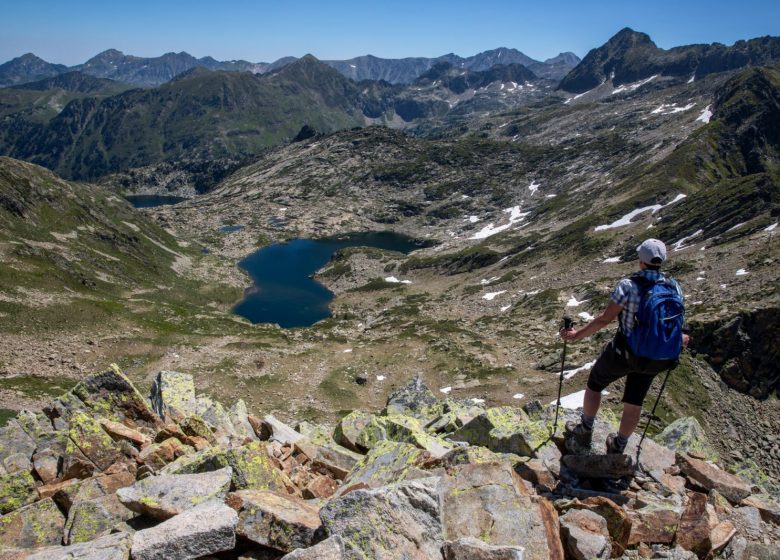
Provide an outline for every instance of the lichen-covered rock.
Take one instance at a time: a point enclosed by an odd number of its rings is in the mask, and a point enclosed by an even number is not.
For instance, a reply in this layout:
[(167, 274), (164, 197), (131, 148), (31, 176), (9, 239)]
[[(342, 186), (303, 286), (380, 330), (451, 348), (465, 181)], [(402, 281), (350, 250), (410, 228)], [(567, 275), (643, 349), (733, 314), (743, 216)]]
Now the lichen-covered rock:
[(238, 535), (258, 544), (284, 552), (289, 552), (297, 548), (305, 548), (311, 546), (321, 525), (318, 508), (313, 507), (301, 500), (269, 491), (255, 490), (244, 490), (228, 494), (226, 503), (238, 512), (239, 519), (236, 531)]
[(425, 384), (418, 375), (405, 385), (393, 392), (388, 398), (385, 409), (385, 414), (390, 415), (402, 415), (424, 420), (429, 422), (436, 414), (430, 412), (430, 408), (439, 402), (437, 398)]
[(401, 558), (419, 560), (440, 558), (440, 549), (443, 543), (440, 502), (439, 496), (441, 479), (436, 476), (412, 481), (407, 481), (375, 489), (358, 489), (338, 498), (331, 499), (319, 513), (328, 536), (339, 535), (343, 540), (348, 559), (369, 558), (376, 560), (397, 560)]
[[(69, 437), (73, 444), (101, 471), (107, 468), (122, 457), (121, 451), (110, 436), (103, 430), (95, 418), (83, 412), (77, 412), (71, 416), (69, 426)], [(71, 448), (65, 450), (70, 453)]]
[(280, 560), (347, 560), (346, 552), (343, 541), (340, 536), (336, 535), (328, 538), (314, 546), (304, 549), (298, 549), (282, 557)]
[(708, 460), (713, 461), (717, 460), (717, 453), (711, 446), (703, 429), (695, 417), (684, 417), (674, 421), (665, 428), (660, 434), (655, 437), (655, 441), (676, 452), (683, 453), (694, 453), (704, 457)]
[[(431, 432), (438, 433), (450, 433), (455, 431), (472, 420), (476, 417), (485, 412), (486, 408), (481, 404), (476, 403), (471, 400), (461, 401), (453, 399), (448, 399), (440, 405), (441, 412), (439, 416), (430, 421), (425, 425), (425, 429)], [(432, 412), (437, 408), (435, 404), (433, 407), (429, 407), (426, 411)]]
[(90, 542), (68, 546), (60, 546), (41, 549), (26, 557), (25, 560), (129, 560), (132, 536), (124, 531), (99, 538)]
[(216, 443), (216, 441), (213, 433), (209, 427), (201, 417), (197, 415), (192, 415), (179, 422), (179, 426), (184, 434), (191, 437), (198, 437), (202, 438), (212, 445)]
[(228, 416), (238, 437), (245, 438), (252, 440), (259, 440), (249, 420), (249, 414), (245, 402), (240, 399), (228, 410)]
[(606, 520), (594, 512), (587, 510), (571, 510), (560, 518), (561, 535), (569, 556), (575, 560), (610, 559), (612, 551)]
[(524, 560), (524, 548), (519, 546), (503, 545), (494, 546), (472, 537), (467, 537), (452, 541), (446, 541), (441, 551), (444, 560)]
[(52, 433), (54, 429), (50, 420), (41, 412), (35, 412), (27, 410), (22, 410), (17, 415), (15, 419), (18, 424), (28, 435), (32, 439), (36, 441), (44, 435)]
[(229, 465), (226, 450), (215, 447), (211, 447), (179, 458), (164, 467), (159, 473), (167, 475), (190, 474), (209, 472), (224, 468)]
[(192, 375), (173, 371), (160, 371), (153, 382), (150, 392), (150, 399), (152, 407), (159, 417), (168, 422), (178, 422), (194, 414), (196, 410), (196, 402), (194, 382)]
[(222, 404), (204, 395), (199, 395), (196, 399), (196, 414), (203, 420), (213, 433), (215, 439), (222, 447), (229, 447), (232, 439), (237, 436), (235, 429), (229, 417)]
[(5, 472), (28, 471), (32, 468), (31, 459), (33, 453), (36, 448), (36, 442), (22, 427), (17, 419), (10, 419), (5, 427), (0, 428), (0, 465)]
[(522, 409), (510, 407), (497, 407), (490, 408), (469, 422), (451, 436), (454, 441), (465, 441), (473, 445), (483, 446), (495, 452), (513, 453), (522, 456), (535, 456), (537, 450), (550, 441), (551, 431), (546, 423), (529, 419)]
[(230, 488), (232, 473), (230, 466), (217, 471), (190, 475), (162, 475), (149, 477), (139, 481), (130, 487), (119, 489), (117, 495), (120, 501), (131, 510), (161, 520), (168, 519), (212, 499), (223, 500)]
[(454, 444), (434, 435), (427, 433), (416, 418), (407, 416), (393, 415), (391, 416), (375, 416), (362, 431), (358, 439), (358, 445), (367, 449), (373, 448), (379, 441), (386, 440), (412, 444), (427, 451), (434, 457), (441, 457), (454, 448)]
[(178, 458), (186, 456), (194, 452), (193, 448), (172, 437), (167, 439), (160, 443), (155, 443), (148, 446), (141, 451), (137, 458), (138, 462), (149, 466), (156, 471), (161, 469), (173, 462)]
[(162, 427), (162, 421), (153, 411), (146, 400), (117, 366), (112, 364), (111, 368), (105, 372), (89, 376), (83, 380), (72, 389), (71, 394), (77, 397), (89, 411), (93, 415), (121, 422), (128, 421), (133, 425), (157, 428)]
[(374, 488), (401, 481), (410, 478), (417, 478), (429, 475), (420, 469), (426, 457), (424, 451), (410, 444), (383, 440), (378, 443), (369, 453), (358, 462), (346, 478), (342, 487), (342, 493), (356, 487), (363, 487)]
[(35, 472), (44, 484), (48, 484), (55, 481), (59, 474), (60, 456), (56, 454), (52, 449), (46, 448), (33, 454), (32, 459), (33, 468)]
[(4, 514), (18, 509), (35, 501), (37, 497), (35, 481), (29, 472), (25, 471), (22, 471), (0, 476), (0, 514)]
[(361, 432), (368, 424), (375, 415), (357, 410), (356, 410), (350, 413), (338, 422), (334, 431), (334, 440), (343, 446), (353, 451), (361, 452), (366, 449), (359, 447), (358, 440)]
[(136, 532), (133, 536), (132, 545), (132, 560), (190, 560), (233, 549), (236, 543), (235, 529), (238, 522), (237, 512), (220, 501), (212, 500), (192, 508), (154, 527)]
[(443, 456), (426, 462), (426, 468), (433, 468), (440, 467), (449, 468), (461, 465), (500, 462), (505, 459), (511, 462), (519, 460), (519, 456), (512, 455), (513, 460), (510, 460), (506, 454), (497, 454), (484, 447), (476, 446), (466, 446), (454, 448)]
[(117, 524), (135, 517), (136, 513), (130, 510), (120, 502), (116, 494), (109, 494), (96, 499), (83, 501), (76, 504), (69, 510), (64, 532), (64, 544), (82, 543), (94, 540), (99, 537), (109, 534)]
[(100, 419), (99, 422), (102, 428), (116, 441), (126, 441), (131, 443), (138, 447), (142, 447), (150, 443), (150, 438), (144, 434), (121, 423), (105, 419)]
[(682, 512), (670, 504), (652, 503), (638, 509), (629, 510), (629, 516), (631, 520), (631, 530), (628, 541), (629, 546), (641, 543), (652, 544), (671, 544), (674, 540)]
[(249, 489), (258, 490), (271, 490), (284, 493), (295, 487), (287, 477), (276, 465), (269, 455), (265, 442), (253, 442), (243, 446), (230, 449), (226, 455), (227, 464), (232, 467), (233, 487), (239, 490)]
[(53, 486), (52, 498), (67, 512), (75, 505), (83, 501), (96, 499), (114, 493), (119, 489), (135, 484), (135, 477), (132, 471), (123, 470), (109, 474), (104, 474), (78, 481), (64, 481), (60, 487)]
[(0, 549), (5, 547), (26, 548), (34, 548), (61, 543), (65, 522), (65, 518), (51, 498), (48, 498), (23, 507), (0, 517)]
[(508, 463), (490, 463), (465, 465), (452, 470), (451, 475), (443, 478), (441, 485), (442, 518), (446, 540), (455, 540), (466, 537), (474, 537), (493, 544), (523, 546), (526, 560), (563, 560), (557, 513), (548, 500), (531, 495), (523, 482)]

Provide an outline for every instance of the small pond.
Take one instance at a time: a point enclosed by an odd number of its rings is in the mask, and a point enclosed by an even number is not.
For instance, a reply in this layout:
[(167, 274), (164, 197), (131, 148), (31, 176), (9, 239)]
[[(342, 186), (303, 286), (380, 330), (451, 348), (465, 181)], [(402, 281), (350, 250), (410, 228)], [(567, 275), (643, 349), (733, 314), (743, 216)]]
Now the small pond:
[(136, 208), (150, 208), (165, 205), (173, 205), (188, 199), (175, 196), (151, 195), (128, 195), (124, 197)]
[(432, 244), (393, 232), (353, 233), (352, 234), (315, 240), (299, 239), (262, 248), (239, 262), (239, 266), (249, 274), (255, 285), (246, 291), (244, 300), (235, 307), (234, 312), (254, 323), (277, 323), (284, 328), (312, 326), (316, 322), (331, 316), (328, 305), (335, 295), (325, 287), (311, 278), (314, 273), (326, 265), (334, 253), (346, 247), (363, 246), (406, 253)]

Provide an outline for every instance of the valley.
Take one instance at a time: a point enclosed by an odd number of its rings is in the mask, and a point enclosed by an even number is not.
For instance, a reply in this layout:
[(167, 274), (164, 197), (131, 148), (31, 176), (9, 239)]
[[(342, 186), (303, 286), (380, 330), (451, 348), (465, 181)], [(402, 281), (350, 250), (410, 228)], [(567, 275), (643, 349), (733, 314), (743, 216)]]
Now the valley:
[[(692, 49), (684, 68), (668, 64), (684, 51), (652, 51), (651, 64), (636, 63), (650, 48), (644, 35), (621, 33), (559, 77), (516, 61), (459, 71), (452, 61), (424, 62), (425, 70), (409, 80), (387, 66), (379, 74), (394, 81), (352, 81), (327, 64), (308, 56), (263, 74), (191, 68), (166, 83), (98, 96), (69, 91), (64, 107), (16, 86), (0, 90), (17, 101), (3, 118), (0, 170), (0, 330), (0, 409), (33, 408), (86, 374), (116, 363), (145, 390), (161, 369), (192, 373), (197, 390), (229, 403), (241, 397), (253, 411), (332, 424), (350, 409), (381, 409), (389, 392), (417, 374), (440, 396), (481, 399), (491, 406), (554, 401), (562, 345), (557, 333), (564, 313), (583, 323), (602, 310), (616, 281), (636, 270), (635, 247), (650, 234), (667, 242), (671, 256), (668, 270), (684, 287), (694, 341), (662, 406), (662, 421), (689, 414), (698, 417), (720, 452), (740, 465), (748, 456), (774, 477), (780, 474), (777, 442), (757, 447), (722, 435), (744, 432), (756, 417), (763, 433), (780, 432), (775, 362), (743, 363), (753, 346), (772, 357), (777, 348), (765, 342), (779, 327), (759, 313), (780, 308), (778, 221), (780, 217), (780, 72), (775, 38), (749, 42), (749, 56), (740, 66), (718, 66), (721, 49)], [(432, 244), (408, 254), (360, 246), (341, 249), (314, 277), (333, 293), (332, 316), (309, 327), (289, 329), (245, 320), (232, 312), (251, 282), (236, 264), (262, 247), (291, 240), (380, 231), (394, 231)], [(740, 314), (760, 316), (767, 333), (719, 360), (705, 343), (710, 333)], [(565, 396), (583, 388), (588, 367), (611, 332), (568, 347)], [(174, 205), (133, 210), (121, 194), (183, 195), (188, 199)], [(604, 400), (610, 408), (619, 408), (620, 386)], [(757, 387), (759, 399), (744, 394)]]

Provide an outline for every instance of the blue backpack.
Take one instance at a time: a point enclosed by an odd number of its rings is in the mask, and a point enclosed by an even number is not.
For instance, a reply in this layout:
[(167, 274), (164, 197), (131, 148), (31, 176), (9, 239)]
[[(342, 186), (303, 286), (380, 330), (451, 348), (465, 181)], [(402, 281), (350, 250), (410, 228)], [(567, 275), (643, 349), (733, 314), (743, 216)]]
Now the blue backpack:
[(664, 277), (659, 278), (656, 282), (641, 276), (630, 277), (640, 288), (641, 299), (632, 330), (626, 337), (628, 347), (635, 356), (652, 360), (677, 360), (682, 350), (683, 323), (685, 311), (682, 297), (679, 292), (675, 281)]

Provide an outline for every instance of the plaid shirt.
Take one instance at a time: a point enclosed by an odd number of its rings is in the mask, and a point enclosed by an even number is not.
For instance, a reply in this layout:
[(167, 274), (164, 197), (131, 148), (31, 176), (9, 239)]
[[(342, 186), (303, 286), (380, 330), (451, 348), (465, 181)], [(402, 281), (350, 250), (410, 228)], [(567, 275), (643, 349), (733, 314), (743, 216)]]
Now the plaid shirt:
[[(627, 336), (633, 328), (634, 324), (635, 316), (638, 311), (641, 300), (641, 294), (639, 286), (629, 278), (625, 278), (619, 282), (610, 297), (611, 301), (623, 307), (619, 315), (619, 323), (620, 331)], [(656, 281), (661, 278), (666, 276), (659, 271), (647, 270), (639, 271), (640, 275), (651, 281)], [(671, 279), (671, 281), (680, 295), (683, 296), (682, 291), (679, 285), (675, 280)]]

